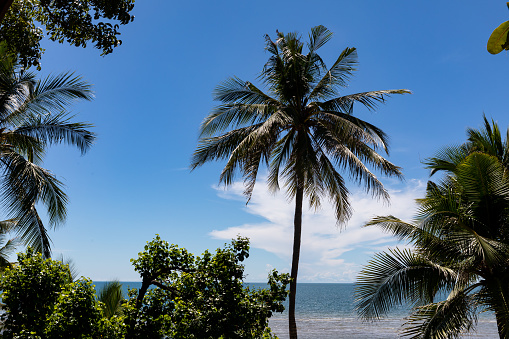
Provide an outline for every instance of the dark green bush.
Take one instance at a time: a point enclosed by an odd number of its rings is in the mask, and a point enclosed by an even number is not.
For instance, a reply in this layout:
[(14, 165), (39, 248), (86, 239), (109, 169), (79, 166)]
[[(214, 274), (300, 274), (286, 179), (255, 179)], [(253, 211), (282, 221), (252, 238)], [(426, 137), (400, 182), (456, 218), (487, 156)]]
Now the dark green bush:
[(29, 248), (26, 254), (18, 254), (18, 264), (6, 270), (1, 282), (3, 290), (4, 313), (2, 317), (4, 327), (3, 338), (22, 338), (60, 339), (69, 338), (152, 338), (195, 339), (220, 338), (237, 339), (274, 338), (268, 327), (268, 320), (273, 312), (284, 311), (282, 304), (287, 295), (286, 286), (289, 282), (288, 274), (279, 274), (275, 271), (270, 273), (268, 289), (251, 289), (243, 283), (245, 267), (241, 264), (249, 255), (249, 241), (244, 238), (239, 238), (213, 254), (207, 251), (200, 257), (196, 257), (185, 250), (169, 244), (158, 237), (148, 243), (138, 257), (132, 261), (136, 271), (141, 274), (142, 286), (139, 291), (134, 289), (130, 291), (128, 300), (123, 301), (121, 312), (112, 315), (105, 311), (105, 305), (98, 300), (91, 281), (85, 277), (73, 282), (68, 266), (58, 261), (46, 259)]

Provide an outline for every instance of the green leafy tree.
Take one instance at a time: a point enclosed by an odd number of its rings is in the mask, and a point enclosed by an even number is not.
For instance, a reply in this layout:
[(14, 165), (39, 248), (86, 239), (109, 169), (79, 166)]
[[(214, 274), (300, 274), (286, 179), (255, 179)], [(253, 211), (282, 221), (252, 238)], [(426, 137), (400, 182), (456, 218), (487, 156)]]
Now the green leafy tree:
[(50, 241), (45, 227), (36, 209), (36, 205), (40, 204), (46, 208), (50, 226), (54, 227), (63, 223), (65, 219), (67, 197), (62, 188), (62, 184), (52, 173), (40, 166), (47, 147), (52, 144), (66, 143), (78, 148), (82, 154), (89, 149), (95, 137), (88, 129), (91, 125), (86, 123), (74, 122), (65, 109), (71, 102), (81, 99), (90, 100), (92, 96), (90, 85), (71, 73), (62, 74), (39, 80), (33, 73), (21, 71), (17, 64), (2, 54), (5, 46), (0, 46), (0, 52), (3, 56), (0, 60), (0, 167), (2, 174), (0, 178), (1, 183), (0, 194), (9, 218), (15, 219), (14, 229), (20, 234), (20, 240), (32, 246), (46, 257), (50, 256)]
[(52, 312), (47, 318), (45, 326), (45, 337), (49, 339), (88, 338), (101, 338), (100, 334), (102, 314), (102, 310), (99, 302), (97, 301), (94, 288), (90, 279), (81, 278), (75, 282), (69, 283), (63, 286), (53, 307)]
[(288, 275), (271, 272), (267, 289), (251, 289), (243, 284), (244, 267), (241, 263), (248, 255), (249, 248), (247, 239), (239, 238), (223, 249), (218, 249), (214, 255), (206, 251), (202, 257), (195, 257), (184, 249), (171, 245), (157, 237), (145, 247), (133, 264), (143, 279), (142, 288), (138, 291), (134, 289), (130, 291), (129, 299), (119, 301), (122, 305), (120, 313), (118, 303), (120, 285), (114, 282), (97, 298), (90, 279), (81, 278), (74, 282), (68, 265), (50, 258), (46, 259), (29, 247), (26, 254), (18, 254), (18, 264), (7, 268), (1, 280), (2, 298), (4, 304), (2, 316), (3, 338), (41, 338), (52, 339), (75, 338), (100, 338), (111, 339), (134, 338), (216, 339), (221, 338), (263, 339), (275, 338), (268, 327), (268, 320), (273, 312), (281, 312), (285, 309), (282, 304), (287, 295)]
[(219, 180), (226, 185), (233, 183), (236, 170), (241, 172), (246, 184), (245, 193), (249, 201), (253, 190), (261, 163), (268, 165), (268, 186), (273, 191), (279, 190), (281, 178), (289, 198), (295, 199), (294, 236), (289, 307), (289, 319), (290, 335), (292, 339), (297, 337), (295, 318), (295, 299), (301, 239), (303, 197), (308, 197), (311, 207), (319, 208), (322, 197), (330, 198), (339, 224), (348, 220), (352, 213), (345, 181), (340, 172), (344, 169), (357, 183), (362, 183), (375, 196), (388, 200), (389, 196), (382, 184), (366, 165), (370, 165), (384, 175), (401, 177), (400, 169), (381, 156), (378, 151), (388, 151), (388, 140), (384, 132), (375, 126), (354, 116), (353, 108), (355, 101), (372, 110), (389, 95), (411, 93), (405, 89), (373, 91), (341, 96), (339, 90), (346, 86), (357, 66), (357, 56), (355, 48), (345, 48), (329, 70), (316, 51), (331, 39), (332, 33), (323, 26), (312, 27), (306, 53), (298, 33), (285, 34), (278, 32), (276, 42), (266, 35), (266, 49), (271, 55), (260, 76), (263, 83), (268, 86), (268, 95), (253, 84), (235, 77), (228, 79), (217, 87), (214, 94), (215, 100), (222, 102), (205, 119), (201, 126), (201, 138), (190, 165), (194, 169), (209, 161), (228, 159)]
[[(0, 4), (0, 41), (8, 42), (8, 52), (19, 56), (23, 67), (27, 68), (32, 65), (40, 67), (40, 59), (44, 51), (40, 46), (40, 42), (46, 33), (50, 40), (61, 43), (65, 42), (78, 47), (86, 47), (88, 43), (93, 43), (94, 47), (101, 50), (103, 55), (111, 53), (113, 49), (123, 42), (119, 39), (119, 24), (124, 25), (134, 20), (134, 16), (130, 13), (134, 7), (134, 0), (82, 0), (78, 1), (58, 0), (3, 0)], [(44, 30), (39, 25), (43, 26)]]
[(74, 282), (68, 265), (50, 258), (44, 259), (40, 253), (35, 253), (30, 247), (25, 254), (18, 254), (18, 263), (12, 267), (6, 269), (1, 281), (3, 307), (2, 322), (3, 327), (2, 338), (42, 338), (51, 339), (84, 338), (103, 338), (118, 339), (124, 337), (126, 327), (123, 323), (123, 318), (115, 315), (109, 318), (104, 315), (104, 304), (97, 300), (92, 283), (89, 279), (81, 278)]
[[(361, 272), (357, 281), (358, 311), (363, 318), (373, 319), (387, 313), (390, 308), (404, 301), (415, 306), (402, 332), (413, 338), (454, 338), (475, 327), (478, 313), (488, 310), (494, 312), (500, 338), (509, 338), (509, 248), (509, 183), (505, 161), (507, 154), (507, 140), (501, 140), (498, 126), (494, 122), (491, 126), (485, 117), (485, 127), (479, 130), (468, 129), (469, 140), (461, 146), (446, 148), (425, 163), (434, 172), (443, 171), (445, 176), (439, 183), (429, 181), (425, 198), (418, 200), (419, 212), (414, 223), (405, 222), (393, 216), (378, 217), (369, 222), (368, 226), (375, 225), (412, 244), (415, 248), (411, 250), (393, 250), (377, 254)], [(445, 300), (440, 300), (439, 295), (446, 295)]]
[(53, 307), (57, 302), (61, 289), (73, 281), (67, 267), (61, 263), (50, 259), (43, 260), (41, 253), (35, 253), (30, 247), (26, 254), (18, 254), (18, 264), (12, 268), (7, 268), (2, 277), (1, 284), (3, 292), (1, 296), (4, 305), (2, 317), (3, 323), (3, 338), (27, 338), (32, 334), (43, 337), (47, 323), (46, 319), (53, 311)]
[(259, 338), (271, 338), (268, 319), (274, 311), (281, 312), (285, 309), (282, 304), (288, 294), (285, 288), (289, 281), (288, 274), (279, 275), (274, 270), (269, 276), (269, 289), (253, 290), (243, 284), (244, 267), (241, 263), (248, 257), (249, 245), (247, 238), (239, 238), (223, 249), (217, 249), (214, 255), (207, 251), (200, 257), (196, 257), (175, 245), (170, 245), (158, 236), (147, 244), (144, 251), (139, 253), (138, 258), (132, 260), (135, 269), (142, 278), (142, 286), (138, 292), (131, 290), (129, 300), (123, 307), (127, 318), (126, 323), (128, 327), (126, 338), (149, 338), (168, 337), (176, 339)]

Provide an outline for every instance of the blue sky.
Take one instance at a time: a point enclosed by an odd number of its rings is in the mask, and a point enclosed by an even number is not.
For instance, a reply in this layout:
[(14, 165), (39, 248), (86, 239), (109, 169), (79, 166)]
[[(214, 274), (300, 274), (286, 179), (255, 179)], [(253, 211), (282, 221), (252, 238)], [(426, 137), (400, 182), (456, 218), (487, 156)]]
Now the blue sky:
[(42, 59), (43, 75), (73, 70), (94, 85), (95, 99), (72, 106), (77, 120), (92, 122), (99, 139), (89, 153), (82, 157), (77, 150), (63, 146), (51, 147), (44, 165), (65, 182), (70, 200), (67, 224), (52, 233), (54, 254), (72, 258), (81, 274), (96, 280), (119, 279), (125, 281), (140, 280), (129, 262), (155, 234), (198, 254), (207, 249), (213, 250), (239, 234), (251, 237), (251, 256), (246, 262), (247, 281), (264, 281), (270, 267), (286, 272), (290, 269), (293, 207), (282, 193), (274, 196), (267, 192), (262, 172), (251, 203), (246, 206), (240, 182), (225, 190), (217, 185), (222, 163), (210, 163), (190, 173), (189, 162), (197, 142), (199, 124), (214, 106), (212, 91), (223, 79), (234, 75), (254, 83), (268, 57), (264, 49), (264, 33), (274, 37), (276, 29), (283, 32), (298, 31), (306, 39), (311, 27), (322, 24), (335, 33), (334, 38), (320, 50), (322, 58), (330, 66), (345, 47), (357, 47), (359, 57), (359, 70), (343, 94), (372, 90), (406, 88), (415, 94), (391, 97), (375, 114), (357, 106), (356, 114), (382, 128), (391, 138), (390, 161), (404, 168), (405, 182), (382, 179), (391, 192), (392, 202), (390, 206), (375, 201), (360, 188), (350, 185), (355, 214), (343, 231), (336, 227), (330, 208), (325, 205), (319, 212), (308, 211), (304, 216), (300, 282), (350, 282), (372, 253), (397, 244), (393, 239), (374, 229), (361, 228), (362, 224), (375, 215), (393, 214), (404, 219), (412, 218), (415, 198), (422, 196), (428, 174), (420, 162), (445, 145), (464, 142), (466, 127), (480, 127), (483, 113), (497, 121), (504, 130), (508, 126), (507, 101), (508, 52), (493, 56), (486, 51), (486, 42), (494, 28), (509, 18), (509, 12), (504, 1), (215, 1), (140, 1), (135, 6), (136, 21), (122, 28), (123, 45), (104, 58), (93, 48), (82, 49), (45, 41), (46, 52)]

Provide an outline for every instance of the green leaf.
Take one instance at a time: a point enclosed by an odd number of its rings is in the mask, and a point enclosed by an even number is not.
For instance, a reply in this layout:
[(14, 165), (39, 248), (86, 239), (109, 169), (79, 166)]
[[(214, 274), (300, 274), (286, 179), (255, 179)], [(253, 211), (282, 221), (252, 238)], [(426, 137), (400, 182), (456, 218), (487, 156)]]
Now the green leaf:
[(488, 52), (492, 54), (496, 54), (500, 53), (504, 49), (508, 49), (507, 42), (507, 38), (509, 30), (509, 20), (500, 25), (494, 30), (489, 39), (487, 44), (487, 48)]

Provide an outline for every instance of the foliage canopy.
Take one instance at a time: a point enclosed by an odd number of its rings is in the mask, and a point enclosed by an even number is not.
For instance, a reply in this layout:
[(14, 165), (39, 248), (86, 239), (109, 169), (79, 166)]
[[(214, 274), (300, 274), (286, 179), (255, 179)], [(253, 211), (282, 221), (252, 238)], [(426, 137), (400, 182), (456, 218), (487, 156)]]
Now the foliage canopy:
[(143, 279), (141, 290), (132, 289), (127, 300), (121, 299), (122, 306), (118, 308), (118, 298), (121, 294), (118, 282), (109, 284), (97, 298), (91, 280), (83, 278), (73, 282), (69, 267), (58, 261), (43, 258), (41, 254), (29, 249), (26, 254), (18, 254), (18, 264), (7, 269), (1, 281), (2, 297), (5, 312), (2, 316), (5, 338), (45, 338), (49, 339), (80, 338), (154, 338), (169, 337), (177, 339), (258, 338), (275, 338), (268, 327), (268, 318), (275, 312), (282, 312), (284, 308), (282, 304), (287, 295), (288, 274), (279, 274), (274, 271), (269, 274), (268, 289), (253, 289), (243, 284), (244, 268), (241, 263), (249, 256), (248, 240), (240, 237), (224, 248), (217, 249), (214, 254), (207, 251), (200, 257), (196, 257), (185, 250), (169, 244), (156, 236), (132, 263)]
[[(177, 339), (238, 338), (271, 338), (268, 319), (274, 312), (281, 312), (285, 309), (282, 304), (287, 295), (286, 286), (289, 282), (288, 274), (279, 274), (273, 270), (269, 276), (268, 289), (255, 290), (243, 284), (244, 274), (244, 267), (241, 263), (249, 256), (249, 241), (245, 238), (238, 238), (224, 248), (217, 249), (214, 254), (206, 251), (199, 257), (195, 257), (186, 250), (167, 243), (158, 236), (147, 244), (144, 251), (139, 253), (138, 258), (131, 261), (142, 279), (142, 286), (137, 295), (133, 292), (126, 306), (128, 333), (127, 338), (155, 337), (166, 336)], [(152, 284), (155, 288), (149, 289)]]
[[(86, 47), (88, 43), (93, 43), (94, 47), (101, 50), (103, 55), (111, 53), (113, 49), (122, 43), (119, 37), (119, 24), (124, 25), (134, 20), (134, 16), (130, 13), (134, 6), (134, 0), (82, 0), (78, 1), (58, 0), (14, 0), (1, 23), (0, 30), (0, 41), (6, 41), (9, 53), (19, 56), (21, 63), (25, 69), (31, 66), (40, 66), (40, 60), (44, 51), (39, 43), (46, 33), (50, 40), (61, 43), (65, 42), (78, 47)], [(39, 23), (43, 28), (37, 27)]]

